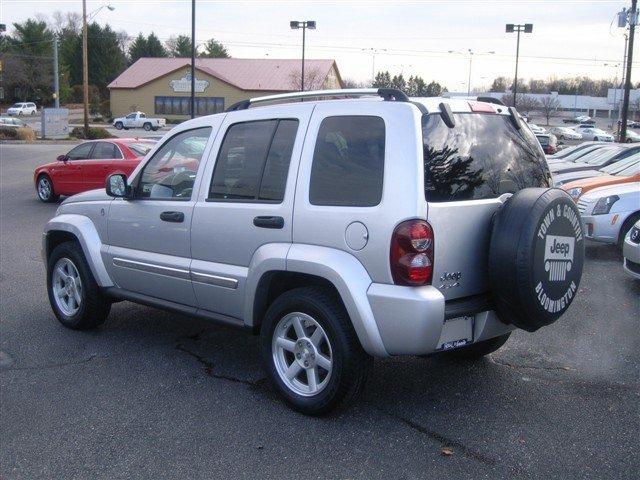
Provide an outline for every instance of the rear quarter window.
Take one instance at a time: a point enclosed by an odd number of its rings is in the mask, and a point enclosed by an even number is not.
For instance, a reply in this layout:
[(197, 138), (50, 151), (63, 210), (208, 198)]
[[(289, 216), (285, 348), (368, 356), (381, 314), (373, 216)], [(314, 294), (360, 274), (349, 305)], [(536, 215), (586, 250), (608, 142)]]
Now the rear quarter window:
[(309, 199), (311, 204), (327, 206), (350, 206), (363, 207), (379, 205), (382, 197), (385, 145), (385, 126), (383, 118), (372, 116), (335, 116), (325, 118), (321, 123), (316, 142), (311, 173)]
[(541, 148), (535, 136), (526, 128), (516, 129), (509, 116), (501, 115), (470, 113), (454, 114), (455, 126), (451, 128), (447, 127), (439, 114), (424, 115), (422, 120), (425, 196), (428, 202), (442, 202), (496, 198), (505, 193), (512, 193), (528, 187), (549, 187), (550, 174)]

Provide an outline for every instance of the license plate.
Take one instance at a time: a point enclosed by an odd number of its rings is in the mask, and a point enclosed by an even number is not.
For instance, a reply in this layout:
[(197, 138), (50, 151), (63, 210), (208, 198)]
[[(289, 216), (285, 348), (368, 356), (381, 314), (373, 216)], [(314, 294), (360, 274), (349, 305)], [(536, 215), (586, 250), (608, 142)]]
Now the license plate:
[(464, 346), (473, 342), (474, 317), (470, 316), (465, 316), (448, 319), (444, 322), (441, 334), (436, 350), (447, 350)]

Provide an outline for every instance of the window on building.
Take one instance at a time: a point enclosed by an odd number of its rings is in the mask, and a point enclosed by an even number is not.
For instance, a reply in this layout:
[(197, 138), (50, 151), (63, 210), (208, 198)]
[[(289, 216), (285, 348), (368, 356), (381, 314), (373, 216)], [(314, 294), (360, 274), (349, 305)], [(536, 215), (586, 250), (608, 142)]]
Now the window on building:
[[(190, 115), (190, 97), (156, 96), (154, 104), (155, 114), (174, 115), (182, 115), (186, 116)], [(195, 105), (196, 115), (206, 115), (224, 112), (224, 98), (220, 97), (195, 97)]]
[(288, 171), (298, 126), (298, 120), (266, 120), (234, 124), (228, 129), (219, 152), (210, 188), (209, 198), (227, 200), (251, 200), (273, 202), (279, 202), (283, 200)]
[(309, 198), (312, 205), (365, 207), (379, 205), (382, 195), (385, 145), (385, 125), (382, 118), (371, 116), (335, 116), (325, 118), (321, 123), (316, 142), (311, 173)]

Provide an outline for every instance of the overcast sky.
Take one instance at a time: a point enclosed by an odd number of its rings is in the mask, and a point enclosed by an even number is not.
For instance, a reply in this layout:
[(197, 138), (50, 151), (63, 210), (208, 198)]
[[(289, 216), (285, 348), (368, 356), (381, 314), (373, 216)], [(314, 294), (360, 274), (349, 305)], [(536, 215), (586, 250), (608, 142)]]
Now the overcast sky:
[[(234, 57), (257, 58), (299, 58), (301, 49), (301, 31), (289, 30), (289, 20), (317, 20), (317, 29), (307, 33), (307, 58), (335, 58), (343, 77), (361, 80), (371, 79), (373, 56), (369, 49), (378, 49), (375, 59), (375, 70), (388, 70), (392, 73), (417, 74), (428, 80), (440, 81), (452, 91), (466, 90), (469, 70), (469, 48), (473, 49), (472, 86), (489, 85), (495, 76), (513, 77), (515, 61), (516, 35), (504, 33), (505, 23), (534, 23), (534, 32), (521, 37), (520, 77), (541, 78), (587, 75), (593, 78), (620, 78), (624, 44), (623, 30), (616, 27), (615, 14), (631, 2), (602, 0), (472, 1), (463, 0), (398, 2), (353, 1), (333, 2), (308, 1), (304, 2), (223, 2), (208, 0), (197, 0), (197, 43), (213, 37), (223, 42)], [(154, 31), (163, 41), (176, 34), (190, 34), (191, 17), (190, 0), (111, 0), (114, 11), (104, 9), (94, 18), (101, 24), (108, 23), (117, 30), (125, 30), (131, 35)], [(81, 11), (81, 0), (65, 1), (1, 0), (0, 16), (11, 32), (11, 24), (37, 15), (50, 16), (55, 11)], [(92, 11), (105, 4), (102, 0), (88, 0), (88, 10)], [(634, 72), (632, 79), (636, 82), (640, 77)]]

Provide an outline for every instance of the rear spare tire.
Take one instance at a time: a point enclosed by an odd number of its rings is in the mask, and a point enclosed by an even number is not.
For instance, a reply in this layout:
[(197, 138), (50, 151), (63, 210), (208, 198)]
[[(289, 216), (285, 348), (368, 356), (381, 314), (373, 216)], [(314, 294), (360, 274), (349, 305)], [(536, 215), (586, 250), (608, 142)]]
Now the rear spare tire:
[(577, 294), (582, 272), (584, 256), (584, 234), (580, 215), (570, 196), (560, 189), (530, 188), (518, 192), (508, 199), (495, 216), (492, 229), (489, 256), (489, 278), (497, 313), (502, 321), (531, 332), (556, 321), (567, 309)]

